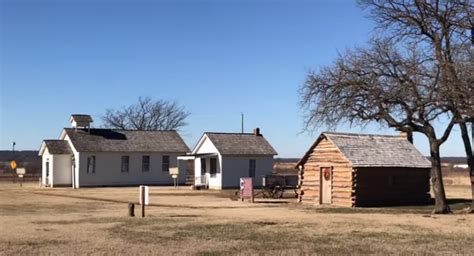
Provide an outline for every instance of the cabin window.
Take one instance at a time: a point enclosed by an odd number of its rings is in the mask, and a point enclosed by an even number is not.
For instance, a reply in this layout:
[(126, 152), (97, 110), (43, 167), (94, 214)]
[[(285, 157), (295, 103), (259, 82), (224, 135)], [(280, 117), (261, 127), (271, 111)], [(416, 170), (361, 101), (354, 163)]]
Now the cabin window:
[(217, 159), (215, 158), (210, 158), (210, 176), (212, 177), (216, 177), (217, 171)]
[(129, 172), (129, 156), (122, 156), (121, 159), (121, 172)]
[(95, 173), (96, 165), (96, 157), (94, 156), (90, 156), (88, 157), (87, 158), (87, 165), (86, 172), (89, 173)]
[(165, 154), (162, 158), (162, 171), (165, 172), (169, 172), (170, 162), (170, 157), (166, 155)]
[(206, 173), (206, 168), (207, 170), (206, 165), (206, 160), (205, 158), (201, 158), (201, 173), (202, 175)]
[(249, 159), (249, 177), (255, 177), (256, 167), (256, 159)]
[(150, 169), (150, 156), (142, 156), (142, 171), (144, 172), (148, 172)]

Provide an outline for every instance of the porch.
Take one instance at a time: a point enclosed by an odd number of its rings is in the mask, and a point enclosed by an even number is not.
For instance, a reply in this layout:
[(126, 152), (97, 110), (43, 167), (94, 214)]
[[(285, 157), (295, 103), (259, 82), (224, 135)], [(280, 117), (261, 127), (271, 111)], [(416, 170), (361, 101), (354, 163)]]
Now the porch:
[(190, 154), (183, 156), (177, 156), (178, 163), (180, 161), (188, 161), (192, 160), (194, 168), (192, 174), (187, 179), (188, 181), (192, 181), (192, 186), (196, 189), (221, 188), (221, 180), (219, 158), (217, 153), (201, 153), (197, 154)]

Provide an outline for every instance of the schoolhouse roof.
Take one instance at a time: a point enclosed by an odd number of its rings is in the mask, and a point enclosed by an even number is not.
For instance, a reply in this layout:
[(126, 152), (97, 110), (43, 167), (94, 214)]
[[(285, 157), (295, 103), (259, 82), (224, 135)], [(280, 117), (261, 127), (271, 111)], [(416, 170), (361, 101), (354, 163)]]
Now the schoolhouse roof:
[(353, 167), (396, 167), (419, 168), (431, 168), (431, 162), (418, 151), (415, 146), (406, 139), (400, 136), (384, 135), (362, 134), (325, 132), (320, 135), (316, 141), (298, 163), (297, 166), (305, 163), (308, 158), (313, 152), (313, 150), (322, 139), (326, 138), (333, 143), (340, 151), (351, 163)]
[(109, 129), (99, 129), (95, 128), (91, 129), (83, 128), (64, 128), (64, 134), (70, 138), (72, 144), (77, 151), (82, 152), (142, 152), (185, 153), (189, 152), (189, 149), (177, 132), (173, 130), (165, 131), (143, 131), (131, 130)]
[(52, 154), (72, 154), (72, 151), (70, 147), (68, 142), (64, 140), (44, 140), (41, 148), (39, 154), (42, 155), (44, 151), (45, 148), (47, 148), (49, 153)]
[[(207, 132), (203, 134), (203, 138), (207, 137), (222, 155), (277, 155), (277, 153), (267, 140), (260, 134), (256, 135), (253, 133), (227, 133), (211, 132)], [(195, 150), (199, 147), (199, 143), (195, 149)]]

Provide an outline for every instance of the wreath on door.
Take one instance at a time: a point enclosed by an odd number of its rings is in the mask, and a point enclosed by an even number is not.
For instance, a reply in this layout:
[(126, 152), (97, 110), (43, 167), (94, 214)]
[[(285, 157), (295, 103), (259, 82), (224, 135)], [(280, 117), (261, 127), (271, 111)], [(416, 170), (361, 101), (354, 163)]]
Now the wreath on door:
[(324, 169), (323, 174), (324, 179), (327, 181), (331, 180), (330, 179), (331, 173), (330, 169)]

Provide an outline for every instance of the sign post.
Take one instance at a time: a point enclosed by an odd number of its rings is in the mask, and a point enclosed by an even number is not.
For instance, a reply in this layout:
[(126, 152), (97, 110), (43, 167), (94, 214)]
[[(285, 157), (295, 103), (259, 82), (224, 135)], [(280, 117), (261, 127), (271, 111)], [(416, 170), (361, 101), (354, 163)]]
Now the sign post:
[(169, 169), (169, 172), (172, 178), (173, 178), (174, 184), (175, 189), (179, 188), (178, 187), (179, 168), (177, 167), (173, 167)]
[(253, 182), (252, 178), (246, 177), (244, 178), (240, 178), (240, 195), (241, 201), (244, 201), (245, 198), (250, 199), (252, 204), (253, 202), (254, 204), (254, 199)]
[(10, 164), (10, 165), (13, 171), (14, 170), (15, 170), (17, 166), (17, 164), (15, 160), (12, 160)]
[(149, 187), (147, 186), (141, 185), (139, 188), (140, 193), (139, 200), (141, 206), (142, 214), (142, 218), (145, 217), (145, 205), (148, 205), (149, 203)]
[(18, 168), (17, 167), (16, 172), (20, 180), (20, 187), (22, 187), (22, 183), (24, 176), (26, 172), (26, 169), (24, 168)]

